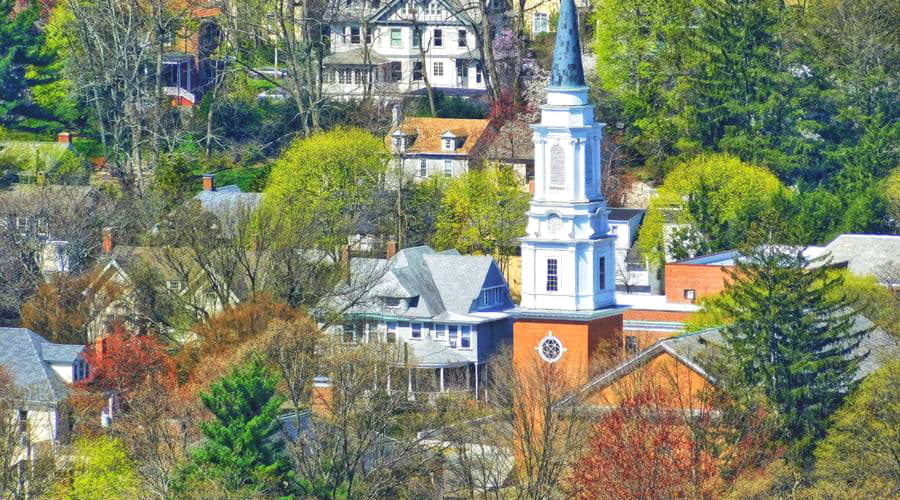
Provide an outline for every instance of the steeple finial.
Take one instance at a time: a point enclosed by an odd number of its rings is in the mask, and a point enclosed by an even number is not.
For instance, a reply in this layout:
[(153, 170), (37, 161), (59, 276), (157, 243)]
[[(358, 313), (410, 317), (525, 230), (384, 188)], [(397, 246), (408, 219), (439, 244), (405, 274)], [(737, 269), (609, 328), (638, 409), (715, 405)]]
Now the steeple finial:
[(582, 65), (577, 16), (574, 0), (561, 0), (553, 58), (550, 82), (549, 88), (563, 89), (585, 87), (584, 73)]

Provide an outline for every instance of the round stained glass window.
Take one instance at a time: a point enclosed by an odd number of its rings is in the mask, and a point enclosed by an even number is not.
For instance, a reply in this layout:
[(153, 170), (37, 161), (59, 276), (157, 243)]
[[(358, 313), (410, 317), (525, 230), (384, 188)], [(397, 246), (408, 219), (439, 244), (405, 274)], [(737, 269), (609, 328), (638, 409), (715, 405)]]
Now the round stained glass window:
[(552, 363), (558, 361), (566, 350), (558, 338), (548, 335), (539, 344), (537, 348), (539, 355), (547, 362)]

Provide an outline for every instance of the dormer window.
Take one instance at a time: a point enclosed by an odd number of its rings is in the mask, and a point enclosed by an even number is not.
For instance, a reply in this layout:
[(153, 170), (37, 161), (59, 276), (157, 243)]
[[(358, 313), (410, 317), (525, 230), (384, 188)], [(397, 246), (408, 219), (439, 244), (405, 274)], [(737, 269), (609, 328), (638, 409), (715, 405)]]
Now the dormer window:
[(455, 140), (451, 138), (444, 138), (443, 141), (443, 149), (446, 151), (451, 151), (455, 150)]
[(482, 290), (478, 300), (478, 307), (489, 307), (501, 304), (505, 295), (505, 286), (498, 286), (496, 287), (486, 288)]
[(396, 308), (400, 307), (401, 303), (401, 299), (396, 297), (385, 297), (381, 300), (385, 306), (391, 308)]

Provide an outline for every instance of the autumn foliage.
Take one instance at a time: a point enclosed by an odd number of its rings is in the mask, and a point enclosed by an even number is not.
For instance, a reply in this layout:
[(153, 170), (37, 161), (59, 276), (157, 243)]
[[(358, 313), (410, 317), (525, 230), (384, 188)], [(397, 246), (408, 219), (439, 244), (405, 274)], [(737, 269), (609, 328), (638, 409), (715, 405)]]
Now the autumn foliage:
[(176, 386), (176, 373), (174, 360), (166, 351), (164, 346), (151, 336), (145, 335), (133, 335), (123, 330), (118, 329), (88, 349), (86, 357), (90, 370), (90, 375), (82, 384), (84, 388), (92, 392), (111, 392), (126, 397), (132, 391), (147, 383), (172, 389)]
[(103, 294), (84, 294), (95, 277), (92, 272), (78, 276), (60, 274), (39, 285), (35, 293), (21, 308), (21, 322), (22, 326), (45, 335), (53, 342), (83, 344), (87, 342), (86, 333), (87, 325), (97, 311), (102, 310), (120, 295), (119, 290), (107, 286)]
[(619, 407), (609, 412), (599, 420), (584, 456), (574, 467), (573, 482), (577, 496), (584, 499), (607, 498), (645, 498), (700, 497), (707, 496), (715, 485), (719, 470), (714, 459), (699, 446), (681, 411), (671, 409), (678, 407), (672, 396), (657, 388), (648, 388), (624, 398)]

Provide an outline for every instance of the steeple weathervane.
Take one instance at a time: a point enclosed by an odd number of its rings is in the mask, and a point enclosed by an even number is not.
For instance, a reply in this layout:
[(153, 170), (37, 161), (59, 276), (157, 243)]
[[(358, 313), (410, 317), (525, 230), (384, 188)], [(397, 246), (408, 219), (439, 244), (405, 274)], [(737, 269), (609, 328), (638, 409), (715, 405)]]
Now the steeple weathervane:
[(585, 82), (582, 64), (576, 8), (573, 0), (561, 0), (553, 58), (550, 82), (549, 88), (566, 89), (585, 87)]

